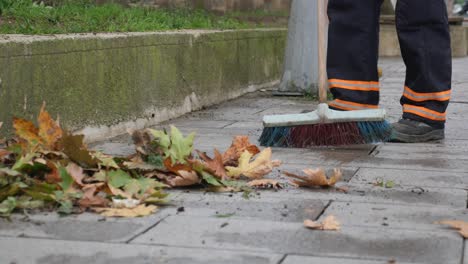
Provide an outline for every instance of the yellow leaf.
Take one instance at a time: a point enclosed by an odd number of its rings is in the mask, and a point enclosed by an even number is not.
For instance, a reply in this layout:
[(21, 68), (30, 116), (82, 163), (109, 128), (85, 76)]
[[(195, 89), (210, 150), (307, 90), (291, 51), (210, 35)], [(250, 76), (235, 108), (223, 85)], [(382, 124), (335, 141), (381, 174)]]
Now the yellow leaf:
[(239, 167), (231, 167), (229, 166), (225, 168), (228, 172), (228, 176), (232, 178), (238, 178), (242, 176), (253, 179), (259, 179), (272, 172), (273, 168), (280, 166), (281, 162), (279, 161), (271, 161), (272, 152), (271, 148), (267, 148), (261, 152), (256, 159), (251, 162), (250, 161), (253, 155), (247, 150), (245, 150), (239, 159)]
[(129, 218), (147, 216), (152, 214), (156, 212), (158, 208), (157, 206), (151, 205), (145, 206), (147, 205), (142, 204), (133, 208), (93, 208), (93, 210), (99, 213), (104, 216), (109, 217), (124, 217)]
[(327, 178), (325, 171), (322, 167), (318, 169), (304, 169), (303, 171), (307, 176), (303, 176), (288, 172), (283, 172), (286, 176), (297, 179), (292, 181), (292, 183), (300, 187), (330, 187), (334, 186), (337, 182), (341, 180), (342, 174), (341, 170), (335, 168), (333, 175), (329, 178)]
[(335, 231), (340, 230), (340, 224), (333, 215), (329, 215), (331, 216), (328, 216), (321, 222), (309, 220), (305, 220), (304, 222), (304, 226), (310, 229), (319, 230), (324, 230)]
[(38, 134), (38, 128), (30, 121), (24, 119), (18, 118), (13, 118), (13, 126), (15, 130), (16, 135), (20, 138), (28, 142), (29, 145), (37, 145), (43, 142), (42, 141), (42, 140)]
[(444, 221), (435, 222), (437, 223), (435, 224), (447, 225), (459, 231), (459, 232), (464, 238), (468, 238), (468, 223), (463, 221), (451, 220), (453, 221), (446, 220)]
[(38, 134), (42, 139), (46, 146), (51, 149), (55, 149), (58, 141), (63, 135), (63, 132), (58, 122), (54, 121), (49, 114), (45, 109), (45, 102), (41, 108), (38, 120), (39, 127)]

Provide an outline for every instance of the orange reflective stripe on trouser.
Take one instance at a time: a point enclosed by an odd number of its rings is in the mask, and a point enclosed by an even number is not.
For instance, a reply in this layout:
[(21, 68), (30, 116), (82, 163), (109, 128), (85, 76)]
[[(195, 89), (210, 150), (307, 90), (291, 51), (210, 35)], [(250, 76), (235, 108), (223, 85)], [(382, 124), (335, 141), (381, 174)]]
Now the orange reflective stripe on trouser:
[(338, 99), (334, 99), (336, 100), (329, 102), (329, 106), (342, 110), (352, 111), (353, 110), (360, 110), (375, 109), (379, 107), (376, 105), (363, 104), (352, 102), (342, 100)]
[(403, 104), (403, 112), (408, 113), (410, 113), (424, 118), (435, 121), (445, 121), (446, 119), (446, 112), (442, 113), (423, 107), (405, 104), (404, 106)]
[(337, 88), (350, 90), (359, 91), (379, 91), (379, 82), (371, 81), (356, 81), (348, 80), (334, 79), (330, 79), (329, 82), (329, 87), (330, 89)]
[(424, 93), (416, 92), (411, 89), (407, 86), (405, 86), (404, 92), (403, 96), (407, 98), (412, 101), (418, 102), (429, 101), (446, 101), (450, 100), (451, 95), (451, 91), (450, 90), (441, 92), (428, 93)]

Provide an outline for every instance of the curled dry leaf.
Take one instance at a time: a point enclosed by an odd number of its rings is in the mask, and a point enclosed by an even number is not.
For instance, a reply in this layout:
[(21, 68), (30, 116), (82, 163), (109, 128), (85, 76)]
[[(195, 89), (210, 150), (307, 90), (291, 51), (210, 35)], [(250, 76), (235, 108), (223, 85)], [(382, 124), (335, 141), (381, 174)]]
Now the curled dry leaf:
[(78, 203), (81, 208), (98, 207), (105, 207), (109, 205), (109, 200), (103, 197), (96, 194), (100, 189), (104, 187), (105, 183), (99, 183), (95, 184), (88, 184), (83, 186), (82, 189), (83, 193), (83, 197), (78, 201)]
[(342, 171), (339, 169), (334, 169), (333, 175), (329, 178), (327, 178), (325, 171), (322, 167), (318, 169), (304, 169), (303, 171), (307, 176), (303, 176), (288, 172), (283, 172), (287, 177), (295, 178), (291, 182), (296, 185), (300, 187), (333, 187), (337, 182), (341, 180), (342, 175)]
[(273, 161), (271, 160), (272, 152), (271, 148), (266, 148), (260, 153), (254, 161), (250, 162), (253, 154), (246, 150), (241, 156), (239, 160), (239, 167), (231, 167), (229, 166), (225, 168), (228, 172), (228, 176), (232, 178), (239, 178), (242, 176), (252, 179), (259, 179), (272, 172), (274, 167), (279, 167), (282, 161), (275, 160)]
[(93, 210), (99, 213), (104, 216), (109, 217), (125, 217), (129, 218), (147, 216), (152, 214), (156, 212), (158, 208), (157, 206), (151, 205), (146, 206), (145, 204), (141, 204), (133, 208), (93, 208)]
[(442, 221), (436, 222), (436, 224), (445, 225), (447, 225), (459, 231), (459, 232), (464, 238), (468, 238), (468, 222), (453, 220), (446, 220)]
[(256, 180), (253, 180), (247, 183), (248, 186), (253, 188), (266, 189), (281, 189), (282, 187), (282, 186), (279, 182), (279, 181), (271, 179), (260, 179)]
[(68, 173), (78, 185), (83, 186), (83, 179), (88, 176), (84, 174), (83, 169), (83, 168), (72, 162), (67, 165), (66, 169)]
[(210, 158), (207, 154), (199, 151), (198, 150), (196, 151), (200, 157), (203, 161), (202, 165), (208, 172), (221, 179), (225, 179), (228, 177), (225, 169), (222, 155), (221, 155), (217, 149), (215, 149), (214, 152), (215, 155), (214, 159)]
[(337, 220), (333, 215), (329, 215), (321, 222), (309, 220), (305, 220), (304, 222), (304, 226), (310, 229), (319, 230), (324, 230), (335, 231), (340, 230), (340, 224)]
[(238, 161), (242, 154), (246, 151), (250, 153), (254, 156), (259, 153), (260, 153), (260, 149), (255, 145), (250, 143), (249, 137), (247, 136), (236, 136), (233, 140), (233, 141), (229, 149), (224, 153), (222, 157), (224, 165), (227, 166), (236, 166), (238, 165)]
[(177, 174), (171, 173), (154, 172), (150, 175), (155, 177), (162, 181), (170, 187), (183, 187), (195, 185), (200, 183), (201, 181), (200, 177), (198, 175), (195, 171), (188, 171), (182, 170), (177, 172)]

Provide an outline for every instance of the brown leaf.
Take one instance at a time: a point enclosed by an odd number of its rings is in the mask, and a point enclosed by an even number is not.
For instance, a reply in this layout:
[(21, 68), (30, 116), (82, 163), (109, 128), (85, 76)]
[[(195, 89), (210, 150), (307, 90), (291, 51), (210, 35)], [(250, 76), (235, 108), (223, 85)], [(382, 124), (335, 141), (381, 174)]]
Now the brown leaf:
[(87, 149), (84, 143), (84, 135), (73, 135), (65, 131), (60, 141), (60, 145), (63, 150), (62, 151), (73, 161), (81, 166), (88, 167), (95, 167), (98, 165), (98, 161), (93, 157)]
[(155, 176), (166, 184), (171, 187), (182, 187), (195, 185), (200, 183), (202, 181), (201, 180), (198, 175), (195, 171), (186, 171), (182, 170), (177, 172), (177, 174), (171, 173), (153, 172), (150, 176)]
[(47, 166), (51, 169), (51, 171), (45, 175), (45, 181), (50, 184), (53, 184), (62, 182), (62, 179), (60, 175), (57, 167), (54, 163), (50, 162), (47, 162)]
[(279, 181), (271, 179), (261, 179), (257, 180), (254, 180), (247, 183), (248, 186), (253, 188), (268, 189), (281, 189), (282, 187), (282, 186), (279, 182)]
[(49, 114), (45, 109), (45, 103), (43, 103), (38, 119), (39, 129), (38, 134), (43, 140), (46, 146), (51, 149), (55, 149), (58, 141), (62, 136), (63, 132), (58, 122), (54, 121)]
[(157, 206), (151, 205), (146, 206), (145, 204), (142, 204), (134, 208), (94, 208), (92, 209), (104, 216), (109, 217), (128, 217), (126, 218), (140, 217), (150, 215), (156, 212), (158, 208)]
[(329, 215), (321, 222), (309, 220), (305, 220), (304, 222), (304, 226), (310, 229), (320, 230), (324, 230), (335, 231), (340, 230), (340, 224), (333, 215)]
[(66, 168), (66, 169), (69, 174), (78, 185), (82, 186), (84, 185), (83, 180), (83, 179), (88, 176), (83, 172), (83, 168), (72, 162), (70, 162)]
[(217, 149), (215, 149), (214, 152), (215, 155), (214, 159), (210, 158), (206, 153), (203, 153), (197, 150), (197, 152), (200, 157), (204, 162), (203, 165), (208, 172), (221, 179), (225, 179), (228, 177), (225, 169), (222, 155), (221, 155)]
[(230, 147), (223, 155), (223, 162), (225, 166), (236, 166), (238, 165), (238, 161), (244, 151), (248, 151), (250, 153), (254, 156), (259, 153), (260, 153), (260, 149), (255, 145), (251, 144), (248, 136), (236, 136), (233, 140), (233, 141)]
[(453, 220), (446, 220), (442, 221), (436, 222), (436, 224), (445, 225), (447, 225), (459, 231), (459, 232), (464, 238), (468, 238), (468, 222)]
[(109, 200), (101, 196), (95, 194), (101, 188), (104, 186), (104, 183), (99, 183), (97, 184), (92, 184), (84, 185), (82, 189), (83, 191), (83, 196), (78, 202), (78, 203), (81, 208), (98, 207), (105, 207), (109, 205)]
[(32, 122), (24, 119), (18, 118), (14, 117), (16, 118), (13, 118), (13, 126), (15, 130), (15, 134), (20, 138), (28, 142), (28, 144), (32, 145), (36, 145), (42, 143), (42, 140), (38, 134), (39, 130)]
[(272, 172), (273, 168), (280, 166), (281, 162), (276, 160), (273, 161), (271, 160), (272, 152), (271, 148), (265, 148), (251, 163), (250, 161), (253, 155), (248, 151), (246, 149), (239, 159), (239, 163), (238, 167), (226, 167), (227, 173), (229, 177), (234, 178), (238, 178), (242, 176), (252, 179), (259, 179)]
[(304, 169), (303, 171), (307, 176), (303, 176), (288, 172), (284, 171), (283, 173), (287, 176), (298, 180), (291, 180), (292, 183), (300, 187), (332, 187), (340, 180), (342, 176), (342, 172), (338, 169), (334, 169), (334, 174), (328, 179), (323, 168), (317, 169)]
[(177, 172), (182, 171), (192, 171), (192, 167), (191, 166), (187, 164), (183, 164), (177, 163), (173, 164), (171, 159), (170, 158), (166, 158), (163, 163), (167, 170), (175, 174), (180, 174)]

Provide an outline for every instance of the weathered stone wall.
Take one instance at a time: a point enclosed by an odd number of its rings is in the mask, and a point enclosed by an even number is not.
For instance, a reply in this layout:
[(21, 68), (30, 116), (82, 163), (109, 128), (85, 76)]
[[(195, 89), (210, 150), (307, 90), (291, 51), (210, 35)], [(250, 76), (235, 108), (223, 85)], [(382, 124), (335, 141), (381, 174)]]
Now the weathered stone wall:
[(239, 96), (246, 92), (277, 83), (281, 74), (287, 30), (264, 30), (222, 31), (188, 31), (160, 33), (93, 34), (49, 36), (28, 36), (0, 35), (0, 121), (7, 125), (2, 134), (8, 133), (13, 115), (31, 119), (35, 117), (44, 100), (53, 116), (60, 115), (61, 123), (73, 130), (81, 129), (93, 140), (124, 133), (128, 127), (142, 128), (216, 103)]
[(99, 3), (112, 2), (116, 2), (124, 4), (130, 4), (143, 5), (157, 7), (185, 7), (192, 8), (194, 7), (223, 13), (229, 11), (239, 11), (256, 10), (261, 9), (271, 11), (288, 11), (292, 0), (95, 0)]
[[(396, 29), (394, 25), (381, 25), (380, 40), (380, 56), (387, 57), (397, 56), (401, 56), (400, 48)], [(467, 27), (461, 26), (451, 26), (450, 31), (451, 31), (452, 57), (464, 57), (468, 55), (468, 32)]]

